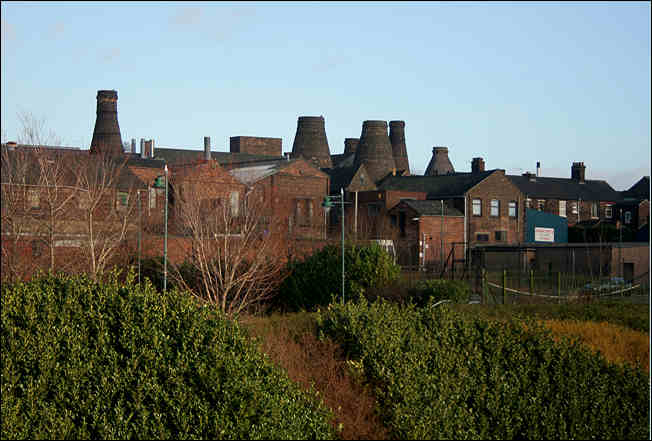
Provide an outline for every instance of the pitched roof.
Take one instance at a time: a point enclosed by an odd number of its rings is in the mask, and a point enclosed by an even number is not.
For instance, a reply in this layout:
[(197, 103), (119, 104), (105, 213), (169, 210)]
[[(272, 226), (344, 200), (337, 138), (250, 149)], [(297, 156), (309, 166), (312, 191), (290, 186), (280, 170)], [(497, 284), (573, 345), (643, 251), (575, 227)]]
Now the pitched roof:
[(496, 171), (497, 170), (488, 170), (488, 171), (477, 173), (454, 173), (445, 175), (431, 176), (387, 176), (377, 183), (378, 190), (397, 190), (419, 192), (426, 192), (426, 199), (433, 199), (445, 197), (456, 197), (461, 196), (474, 186)]
[(643, 176), (640, 180), (627, 190), (622, 192), (621, 193), (623, 197), (628, 198), (632, 198), (641, 200), (644, 199), (650, 200), (650, 176)]
[(342, 154), (335, 154), (331, 155), (331, 161), (334, 168), (339, 167), (349, 167), (353, 166), (354, 161), (355, 157), (355, 153), (344, 153)]
[(615, 190), (605, 180), (585, 180), (583, 184), (574, 179), (568, 178), (540, 177), (535, 177), (533, 181), (529, 177), (523, 176), (507, 175), (508, 179), (512, 182), (528, 197), (535, 198), (575, 200), (580, 199), (586, 201), (618, 201), (622, 199), (621, 194)]
[[(434, 200), (421, 200), (403, 199), (394, 207), (390, 211), (402, 204), (403, 204), (415, 211), (417, 214), (425, 216), (442, 216), (442, 205), (440, 201)], [(465, 216), (462, 212), (455, 208), (451, 207), (444, 203), (443, 216)]]

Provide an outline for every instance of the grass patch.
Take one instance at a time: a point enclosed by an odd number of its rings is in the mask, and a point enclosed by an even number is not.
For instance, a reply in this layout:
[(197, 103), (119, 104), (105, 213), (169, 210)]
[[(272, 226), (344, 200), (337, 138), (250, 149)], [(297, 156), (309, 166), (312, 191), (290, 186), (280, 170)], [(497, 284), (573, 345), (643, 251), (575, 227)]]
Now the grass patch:
[(608, 361), (619, 364), (628, 364), (649, 373), (649, 334), (634, 330), (607, 322), (592, 322), (572, 320), (564, 320), (548, 319), (541, 322), (550, 329), (557, 342), (562, 337), (568, 337), (577, 340), (594, 351), (602, 354)]

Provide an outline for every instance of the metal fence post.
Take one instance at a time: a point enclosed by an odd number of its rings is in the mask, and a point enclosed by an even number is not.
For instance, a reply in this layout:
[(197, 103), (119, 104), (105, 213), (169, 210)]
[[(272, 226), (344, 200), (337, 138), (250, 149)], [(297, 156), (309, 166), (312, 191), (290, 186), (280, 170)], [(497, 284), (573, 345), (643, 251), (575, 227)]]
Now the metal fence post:
[(505, 304), (506, 296), (505, 298), (506, 284), (506, 276), (507, 272), (506, 269), (503, 269), (502, 280), (502, 304), (505, 305), (506, 303)]
[(530, 279), (529, 283), (530, 291), (531, 294), (534, 294), (534, 277), (533, 270), (530, 270)]

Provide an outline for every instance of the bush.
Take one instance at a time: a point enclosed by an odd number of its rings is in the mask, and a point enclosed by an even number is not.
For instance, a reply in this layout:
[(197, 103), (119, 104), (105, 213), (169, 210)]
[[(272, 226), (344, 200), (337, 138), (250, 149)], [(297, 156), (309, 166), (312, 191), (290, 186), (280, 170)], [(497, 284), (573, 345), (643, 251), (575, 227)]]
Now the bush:
[(649, 385), (647, 376), (641, 371), (609, 363), (603, 357), (567, 340), (556, 344), (546, 330), (534, 323), (488, 321), (462, 315), (446, 305), (422, 308), (411, 305), (405, 307), (382, 301), (371, 304), (362, 301), (357, 304), (334, 304), (317, 313), (320, 332), (343, 345), (352, 367), (375, 387), (381, 417), (396, 439), (648, 439)]
[(149, 282), (139, 286), (133, 282), (133, 274), (123, 284), (114, 273), (105, 284), (98, 284), (85, 277), (43, 277), (28, 283), (2, 285), (1, 335), (2, 373), (1, 438), (50, 439), (161, 439), (165, 438), (242, 439), (333, 438), (334, 434), (328, 422), (331, 414), (320, 405), (314, 396), (304, 392), (257, 350), (237, 325), (210, 307), (199, 307), (190, 296), (173, 290), (163, 293), (156, 292)]
[[(342, 295), (342, 253), (340, 247), (329, 245), (302, 261), (294, 261), (289, 263), (287, 269), (289, 275), (281, 285), (275, 304), (282, 309), (291, 311), (306, 310), (313, 310), (317, 307), (329, 304), (334, 297), (339, 301)], [(382, 287), (398, 279), (400, 268), (393, 261), (390, 255), (377, 244), (367, 246), (345, 245), (345, 301), (360, 298), (370, 287)]]
[(468, 303), (471, 293), (471, 289), (468, 283), (456, 280), (432, 279), (419, 281), (416, 286), (408, 291), (411, 299), (419, 306), (424, 306), (430, 302), (435, 302), (443, 300), (449, 300), (454, 303)]

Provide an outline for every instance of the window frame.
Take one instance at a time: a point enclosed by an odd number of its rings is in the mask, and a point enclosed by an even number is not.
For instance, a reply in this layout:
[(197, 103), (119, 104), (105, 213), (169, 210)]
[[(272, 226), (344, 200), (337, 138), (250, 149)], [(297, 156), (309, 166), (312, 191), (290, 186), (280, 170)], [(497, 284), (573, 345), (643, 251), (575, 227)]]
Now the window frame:
[(516, 219), (518, 218), (518, 205), (517, 201), (509, 201), (508, 206), (508, 217)]
[[(567, 201), (565, 200), (559, 200), (559, 216), (562, 217), (566, 218), (567, 216)], [(563, 210), (562, 208), (563, 206)]]
[(491, 199), (490, 202), (490, 217), (500, 217), (500, 200), (498, 199)]
[[(482, 199), (478, 198), (473, 198), (472, 201), (472, 216), (482, 217)], [(476, 208), (478, 212), (477, 214), (476, 212)]]

